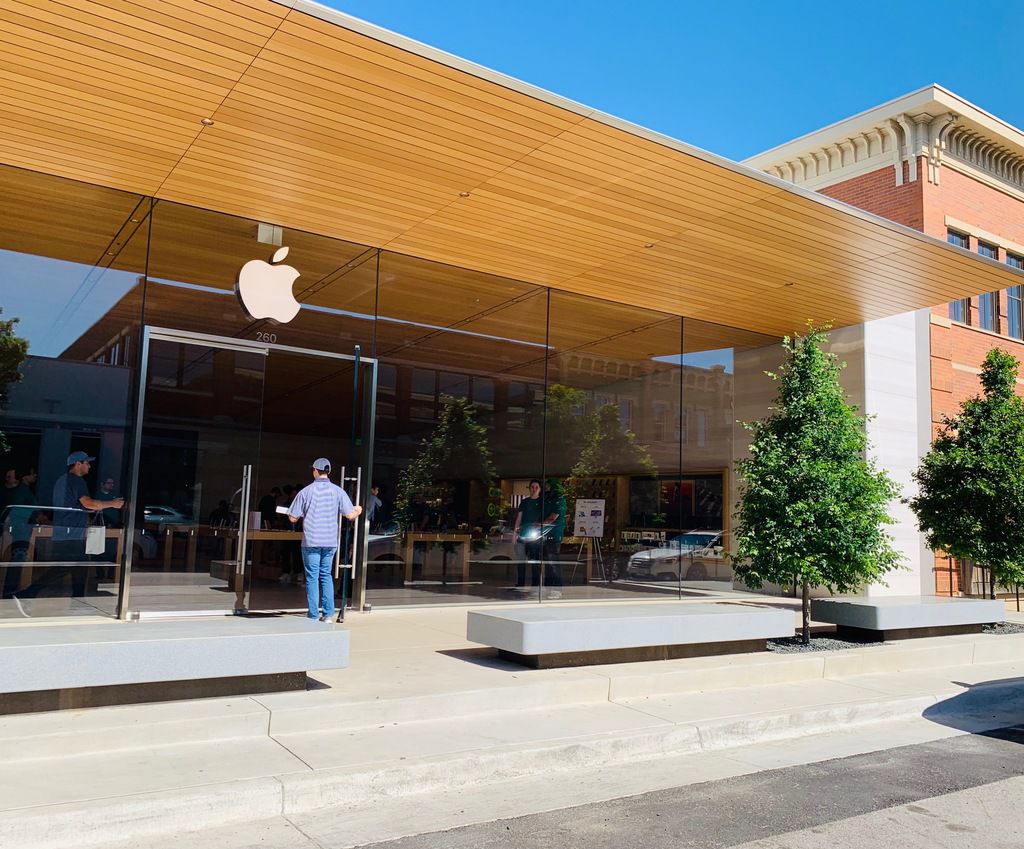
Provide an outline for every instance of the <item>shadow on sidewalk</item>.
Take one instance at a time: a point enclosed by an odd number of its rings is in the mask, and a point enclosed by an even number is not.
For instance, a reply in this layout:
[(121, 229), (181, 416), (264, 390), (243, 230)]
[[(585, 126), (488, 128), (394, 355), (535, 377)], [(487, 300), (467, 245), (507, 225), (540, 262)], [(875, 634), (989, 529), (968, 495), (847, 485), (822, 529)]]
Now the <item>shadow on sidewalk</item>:
[(974, 734), (996, 737), (1024, 744), (1024, 695), (1024, 677), (970, 683), (952, 682), (967, 689), (963, 692), (945, 699), (926, 709), (922, 714), (924, 718), (941, 725)]

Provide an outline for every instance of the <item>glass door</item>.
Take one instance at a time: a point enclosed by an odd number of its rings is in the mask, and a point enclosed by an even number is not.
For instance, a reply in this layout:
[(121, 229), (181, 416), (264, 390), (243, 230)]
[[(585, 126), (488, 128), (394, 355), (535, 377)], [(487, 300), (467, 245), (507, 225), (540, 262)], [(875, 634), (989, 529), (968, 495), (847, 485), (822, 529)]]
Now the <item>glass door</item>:
[[(373, 418), (372, 361), (271, 346), (266, 363), (261, 439), (253, 477), (253, 509), (260, 514), (249, 533), (251, 544), (248, 608), (254, 611), (304, 611), (307, 606), (304, 569), (301, 556), (301, 525), (293, 525), (284, 513), (300, 489), (311, 482), (313, 460), (326, 457), (332, 466), (331, 481), (344, 487), (354, 502), (367, 507)], [(343, 522), (339, 556), (340, 566), (335, 577), (336, 604), (340, 606), (342, 595), (359, 603), (357, 563), (362, 564), (368, 525), (365, 517), (357, 523)]]
[(260, 450), (268, 349), (217, 340), (202, 341), (146, 330), (136, 438), (133, 495), (128, 506), (132, 532), (125, 586), (122, 591), (122, 615), (158, 615), (162, 613), (229, 613), (246, 607), (244, 568), (252, 552), (245, 539), (257, 511), (254, 484)]

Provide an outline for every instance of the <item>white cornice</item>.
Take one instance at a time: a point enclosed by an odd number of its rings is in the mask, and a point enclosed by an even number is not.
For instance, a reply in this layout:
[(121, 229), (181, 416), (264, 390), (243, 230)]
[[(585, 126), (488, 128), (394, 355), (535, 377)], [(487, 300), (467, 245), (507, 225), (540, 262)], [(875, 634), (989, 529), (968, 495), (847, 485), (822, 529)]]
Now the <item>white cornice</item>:
[[(921, 175), (934, 184), (940, 182), (942, 164), (949, 159), (958, 160), (1015, 192), (1024, 191), (1024, 132), (1004, 122), (940, 86), (932, 85), (771, 149), (743, 162), (767, 173), (813, 189), (819, 189), (886, 166), (892, 166), (897, 186), (903, 183), (903, 161), (908, 163), (908, 181), (915, 182)], [(811, 170), (798, 167), (811, 154), (826, 166)], [(917, 174), (919, 157), (924, 157), (924, 174)], [(873, 147), (870, 140), (881, 137), (881, 142)]]

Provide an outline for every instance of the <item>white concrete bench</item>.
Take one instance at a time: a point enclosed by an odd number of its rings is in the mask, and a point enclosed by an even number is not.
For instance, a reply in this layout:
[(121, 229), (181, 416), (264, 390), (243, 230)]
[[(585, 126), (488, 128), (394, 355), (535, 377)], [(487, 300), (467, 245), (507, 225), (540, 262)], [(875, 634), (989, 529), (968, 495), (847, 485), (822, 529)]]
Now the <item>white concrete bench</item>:
[(306, 687), (306, 671), (347, 667), (349, 658), (349, 631), (296, 616), (266, 618), (224, 617), (142, 622), (19, 625), (0, 628), (0, 713), (242, 694), (300, 689)]
[(767, 639), (794, 635), (794, 617), (790, 610), (737, 604), (700, 604), (671, 602), (652, 604), (560, 605), (524, 605), (516, 608), (470, 611), (467, 618), (467, 640), (496, 648), (500, 656), (535, 668), (544, 668), (733, 653), (765, 650)]
[(836, 624), (838, 635), (845, 636), (891, 640), (951, 634), (978, 633), (984, 624), (1002, 622), (1005, 618), (1005, 605), (1002, 600), (976, 599), (936, 596), (885, 596), (864, 598), (827, 598), (811, 600), (811, 616), (815, 621)]

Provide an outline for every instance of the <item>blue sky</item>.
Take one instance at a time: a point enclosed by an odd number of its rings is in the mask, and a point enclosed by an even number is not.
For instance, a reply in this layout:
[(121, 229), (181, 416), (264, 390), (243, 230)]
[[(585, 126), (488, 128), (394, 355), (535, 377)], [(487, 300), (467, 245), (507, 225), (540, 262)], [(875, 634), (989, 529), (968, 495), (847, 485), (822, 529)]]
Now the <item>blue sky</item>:
[(727, 157), (741, 159), (936, 81), (1015, 126), (1024, 127), (1024, 77), (1020, 60), (1024, 0), (910, 3), (806, 2), (777, 3), (640, 0), (631, 4), (558, 0), (326, 0), (334, 8), (570, 98)]

